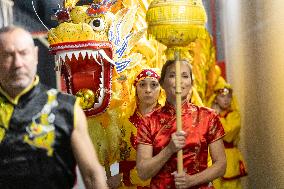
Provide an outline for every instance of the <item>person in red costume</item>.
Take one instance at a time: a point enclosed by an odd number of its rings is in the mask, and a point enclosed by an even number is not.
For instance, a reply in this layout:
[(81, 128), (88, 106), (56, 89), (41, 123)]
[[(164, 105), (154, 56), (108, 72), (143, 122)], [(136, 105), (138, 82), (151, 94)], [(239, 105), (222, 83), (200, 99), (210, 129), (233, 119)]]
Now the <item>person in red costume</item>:
[[(182, 125), (183, 131), (179, 132), (176, 131), (176, 112), (175, 107), (176, 103), (175, 86), (175, 60), (168, 60), (163, 66), (159, 82), (166, 92), (167, 101), (164, 107), (152, 113), (151, 117), (142, 122), (138, 128), (137, 137), (138, 146), (137, 149), (137, 168), (139, 176), (143, 179), (147, 179), (152, 178), (150, 185), (152, 189), (182, 188), (201, 189), (210, 189), (214, 188), (211, 181), (224, 175), (226, 167), (226, 160), (222, 138), (224, 135), (224, 130), (217, 115), (214, 110), (207, 108), (194, 105), (189, 102), (187, 97), (192, 87), (192, 70), (187, 60), (181, 60), (181, 89), (182, 111)], [(177, 152), (183, 148), (183, 160), (184, 172), (177, 174)], [(214, 164), (210, 167), (207, 167), (208, 148)]]
[(121, 133), (122, 137), (120, 147), (119, 170), (120, 174), (114, 176), (108, 181), (111, 188), (130, 189), (149, 189), (150, 180), (144, 181), (140, 179), (137, 173), (136, 164), (136, 155), (137, 143), (136, 139), (137, 129), (140, 125), (142, 120), (150, 116), (152, 112), (162, 107), (158, 102), (159, 97), (162, 96), (159, 81), (160, 76), (152, 69), (147, 68), (138, 73), (134, 81), (134, 86), (136, 90), (136, 107), (134, 113), (124, 123), (121, 127)]

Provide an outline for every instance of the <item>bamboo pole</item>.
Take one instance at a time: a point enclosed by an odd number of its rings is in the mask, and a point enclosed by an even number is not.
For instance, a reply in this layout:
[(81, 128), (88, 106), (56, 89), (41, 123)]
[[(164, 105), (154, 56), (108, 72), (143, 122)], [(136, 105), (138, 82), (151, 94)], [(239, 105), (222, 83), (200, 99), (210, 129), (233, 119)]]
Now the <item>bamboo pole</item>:
[[(111, 176), (111, 173), (109, 160), (108, 155), (106, 155), (106, 158), (104, 162), (104, 166), (107, 178), (108, 180)], [(105, 154), (108, 154), (106, 153), (105, 151)]]
[[(182, 127), (181, 110), (181, 79), (180, 62), (180, 53), (178, 49), (176, 52), (175, 50), (175, 58), (176, 62), (175, 64), (176, 72), (175, 76), (176, 90), (176, 123), (177, 131), (182, 131)], [(183, 172), (183, 153), (181, 149), (177, 154), (177, 169), (179, 174)]]
[(107, 179), (111, 177), (111, 172), (109, 164), (106, 164), (105, 166), (105, 170), (107, 178)]

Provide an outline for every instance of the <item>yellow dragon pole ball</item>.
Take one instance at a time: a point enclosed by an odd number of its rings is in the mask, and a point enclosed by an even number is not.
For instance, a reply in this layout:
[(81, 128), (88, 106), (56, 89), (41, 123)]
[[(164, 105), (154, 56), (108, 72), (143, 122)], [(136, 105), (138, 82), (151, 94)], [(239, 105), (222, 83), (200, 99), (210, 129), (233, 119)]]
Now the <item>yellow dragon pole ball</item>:
[(190, 56), (186, 47), (190, 42), (195, 41), (196, 38), (201, 35), (204, 35), (206, 30), (205, 25), (207, 18), (205, 10), (201, 0), (153, 0), (151, 3), (147, 12), (146, 18), (148, 25), (148, 35), (168, 47), (166, 54), (168, 59), (174, 59), (174, 53), (177, 49), (181, 51), (181, 56), (186, 58)]
[(80, 89), (76, 94), (76, 96), (80, 98), (80, 104), (81, 106), (84, 110), (93, 107), (94, 103), (96, 102), (98, 98), (97, 97), (92, 90), (84, 88), (85, 89)]

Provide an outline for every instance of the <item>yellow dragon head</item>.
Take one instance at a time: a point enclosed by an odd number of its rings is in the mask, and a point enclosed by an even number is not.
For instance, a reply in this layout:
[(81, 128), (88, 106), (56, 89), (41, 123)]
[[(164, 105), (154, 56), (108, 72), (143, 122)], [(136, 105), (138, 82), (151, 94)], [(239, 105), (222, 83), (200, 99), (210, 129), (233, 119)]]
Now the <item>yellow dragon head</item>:
[(112, 87), (112, 79), (119, 73), (125, 70), (129, 65), (140, 61), (142, 57), (137, 53), (128, 54), (135, 44), (143, 35), (145, 28), (133, 34), (132, 29), (137, 8), (125, 8), (121, 9), (114, 15), (109, 8), (116, 2), (112, 0), (104, 0), (100, 2), (95, 2), (89, 5), (76, 6), (79, 0), (65, 0), (64, 6), (56, 11), (54, 17), (58, 20), (59, 24), (56, 28), (51, 29), (48, 33), (48, 40), (50, 44), (50, 51), (54, 53), (56, 58), (57, 68), (60, 72), (62, 80), (62, 88), (68, 90), (66, 92), (82, 97), (81, 104), (87, 116), (93, 116), (105, 111), (110, 102)]

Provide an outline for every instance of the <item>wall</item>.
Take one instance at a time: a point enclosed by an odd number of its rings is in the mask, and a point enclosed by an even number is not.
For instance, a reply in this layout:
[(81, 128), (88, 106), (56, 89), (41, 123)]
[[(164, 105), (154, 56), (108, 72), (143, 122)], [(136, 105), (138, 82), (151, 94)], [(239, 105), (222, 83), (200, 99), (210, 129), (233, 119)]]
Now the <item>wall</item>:
[[(32, 6), (31, 1), (23, 1), (18, 0), (14, 2), (13, 12), (14, 14), (14, 24), (23, 27), (29, 31), (33, 33), (37, 33), (46, 32), (45, 28), (39, 21), (34, 11)], [(54, 55), (50, 54), (48, 50), (39, 40), (35, 40), (35, 44), (39, 47), (39, 59), (38, 70), (37, 74), (39, 75), (41, 82), (49, 87), (56, 87), (55, 71), (54, 70), (55, 65), (54, 60)], [(52, 2), (47, 3), (42, 0), (34, 0), (34, 4), (36, 9), (38, 13), (42, 13), (39, 16), (47, 27), (51, 29), (53, 22), (49, 21), (50, 19), (50, 14), (48, 14), (52, 7), (56, 8), (55, 0)], [(45, 8), (45, 11), (41, 10)]]
[(14, 5), (13, 1), (9, 0), (0, 0), (0, 27), (3, 27), (13, 23), (13, 3)]
[(227, 77), (233, 86), (240, 103), (242, 118), (242, 124), (241, 147), (248, 165), (249, 175), (244, 181), (245, 188), (268, 189), (284, 189), (284, 173), (283, 169), (284, 165), (284, 152), (283, 148), (284, 140), (284, 40), (284, 5), (282, 0), (275, 0), (271, 1), (261, 0), (252, 0), (248, 1), (240, 0), (220, 0), (224, 20), (223, 24), (227, 69)]

